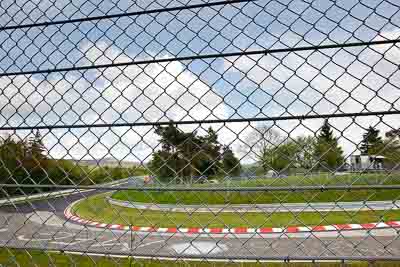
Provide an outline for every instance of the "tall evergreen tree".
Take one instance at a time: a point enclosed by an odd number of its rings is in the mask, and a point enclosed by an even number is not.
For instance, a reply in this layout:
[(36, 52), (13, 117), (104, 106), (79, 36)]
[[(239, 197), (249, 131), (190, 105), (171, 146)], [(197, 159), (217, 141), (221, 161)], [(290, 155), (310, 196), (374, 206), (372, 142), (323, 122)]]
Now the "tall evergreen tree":
[(153, 157), (149, 165), (149, 168), (162, 180), (171, 178), (176, 176), (177, 175), (175, 171), (176, 171), (177, 165), (176, 158), (171, 154), (167, 152), (163, 151), (158, 151), (154, 153), (153, 152)]
[(371, 126), (367, 129), (366, 133), (363, 134), (363, 138), (361, 142), (360, 149), (362, 155), (371, 155), (379, 153), (382, 148), (383, 142), (382, 137), (379, 136), (380, 131)]
[(182, 140), (181, 133), (178, 128), (173, 125), (174, 124), (169, 124), (169, 125), (165, 127), (159, 126), (155, 129), (155, 133), (161, 137), (160, 142), (162, 144), (162, 148), (164, 151), (171, 152), (175, 152), (174, 149), (179, 145), (181, 138)]
[(338, 139), (334, 137), (333, 132), (329, 123), (326, 118), (320, 132), (317, 137), (314, 150), (314, 154), (316, 159), (319, 163), (320, 168), (327, 169), (332, 171), (341, 166), (344, 162), (343, 152), (342, 148), (338, 145)]
[(207, 135), (203, 136), (204, 137), (199, 137), (199, 143), (197, 147), (199, 148), (199, 153), (196, 154), (201, 166), (200, 169), (201, 173), (207, 176), (216, 175), (219, 171), (223, 169), (221, 165), (220, 160), (222, 155), (221, 150), (222, 147), (218, 140), (218, 136), (216, 132), (210, 126), (207, 131)]
[(333, 133), (333, 130), (331, 130), (331, 127), (327, 119), (325, 119), (324, 123), (321, 128), (320, 132), (318, 136), (318, 139), (321, 141), (327, 142), (328, 143), (335, 142), (336, 138), (335, 140)]
[(45, 151), (46, 153), (46, 149), (43, 143), (42, 138), (42, 137), (39, 130), (37, 130), (33, 137), (30, 138), (28, 143), (30, 155), (31, 155), (32, 159), (38, 160), (42, 160), (46, 158)]
[(235, 157), (234, 153), (233, 152), (230, 148), (229, 146), (224, 146), (223, 151), (223, 158), (222, 163), (223, 161), (223, 167), (225, 174), (227, 174), (231, 176), (236, 176), (240, 175), (241, 169), (241, 167), (239, 159)]

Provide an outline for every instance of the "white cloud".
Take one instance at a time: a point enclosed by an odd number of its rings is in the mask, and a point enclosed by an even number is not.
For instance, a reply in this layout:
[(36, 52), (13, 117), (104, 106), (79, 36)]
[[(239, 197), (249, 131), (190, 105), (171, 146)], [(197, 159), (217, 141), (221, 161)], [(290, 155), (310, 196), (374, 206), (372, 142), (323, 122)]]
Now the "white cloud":
[[(0, 124), (16, 126), (22, 123), (29, 125), (42, 124), (78, 124), (150, 121), (224, 119), (228, 117), (226, 105), (231, 103), (217, 94), (209, 85), (180, 62), (174, 61), (169, 63), (141, 65), (93, 70), (82, 73), (78, 72), (59, 73), (46, 76), (16, 76), (12, 79), (5, 77), (0, 78)], [(400, 75), (397, 69), (393, 71), (393, 63), (400, 62), (399, 47), (382, 44), (362, 51), (357, 49), (337, 52), (327, 51), (229, 58), (224, 61), (223, 70), (236, 75), (242, 75), (243, 80), (235, 86), (236, 90), (245, 93), (247, 86), (259, 90), (249, 98), (244, 98), (238, 105), (251, 102), (268, 116), (318, 114), (337, 112), (356, 112), (388, 110), (392, 104), (399, 109), (400, 90), (396, 86), (400, 81)], [(45, 136), (53, 157), (86, 157), (90, 155), (95, 158), (112, 155), (120, 159), (126, 157), (130, 160), (145, 160), (158, 144), (158, 138), (151, 127), (136, 127), (132, 129), (123, 127), (108, 129), (55, 130)], [(88, 43), (80, 48), (86, 59), (94, 64), (129, 61), (136, 55), (127, 55), (115, 46), (100, 42)], [(231, 145), (236, 151), (251, 129), (246, 122), (225, 124), (202, 125), (199, 134), (206, 133), (202, 130), (210, 126), (218, 131), (220, 142)], [(360, 142), (362, 129), (347, 118), (330, 120), (337, 129), (336, 135), (344, 134), (340, 141), (348, 154), (354, 150), (354, 142)], [(322, 125), (322, 120), (306, 120), (300, 126), (298, 121), (277, 122), (275, 127), (280, 127), (282, 132), (290, 132), (291, 137), (314, 133)], [(375, 117), (361, 117), (356, 120), (363, 128), (378, 122)], [(400, 31), (381, 33), (382, 38), (398, 38)], [(387, 116), (384, 121), (393, 127), (399, 127), (398, 123), (393, 116)], [(188, 131), (198, 128), (199, 124), (181, 126), (182, 130)], [(388, 126), (380, 122), (379, 128), (386, 131)]]
[[(226, 118), (223, 100), (204, 82), (191, 72), (180, 62), (171, 62), (159, 64), (138, 65), (116, 68), (110, 68), (86, 72), (82, 75), (76, 72), (48, 76), (43, 80), (35, 76), (28, 77), (22, 76), (17, 76), (12, 80), (8, 78), (0, 78), (2, 94), (0, 94), (1, 124), (15, 126), (22, 124), (30, 125), (41, 124), (83, 124), (146, 121), (193, 120)], [(91, 155), (96, 158), (106, 156), (108, 152), (118, 158), (123, 158), (128, 155), (131, 160), (144, 160), (156, 145), (158, 138), (150, 127), (136, 127), (132, 129), (115, 127), (102, 129), (54, 130), (55, 137), (47, 133), (45, 139), (47, 147), (54, 147), (50, 150), (53, 157), (72, 157), (79, 158)], [(82, 51), (93, 64), (100, 64), (109, 63), (114, 60), (121, 62), (130, 60), (133, 56), (124, 55), (118, 48), (102, 43), (97, 43), (82, 47)]]
[[(400, 84), (400, 73), (398, 69), (400, 62), (400, 50), (398, 46), (390, 45), (379, 45), (366, 48), (352, 48), (344, 50), (325, 50), (310, 52), (272, 54), (262, 56), (246, 56), (224, 59), (224, 70), (233, 74), (245, 76), (250, 82), (241, 84), (235, 88), (243, 92), (249, 91), (245, 87), (253, 87), (252, 81), (259, 86), (258, 102), (252, 102), (264, 111), (260, 116), (298, 115), (384, 111), (394, 108), (400, 109), (400, 89), (396, 85)], [(332, 125), (337, 128), (336, 135), (341, 136), (340, 141), (348, 154), (356, 149), (355, 145), (361, 141), (363, 129), (371, 125), (375, 125), (384, 132), (393, 127), (399, 127), (400, 123), (393, 118), (397, 116), (385, 116), (382, 123), (377, 117), (360, 117), (356, 119), (357, 125), (349, 118), (331, 119)], [(292, 137), (307, 134), (311, 134), (318, 130), (322, 123), (321, 119), (303, 121), (303, 125), (298, 126), (298, 121), (276, 122), (280, 127)], [(399, 29), (388, 32), (383, 32), (374, 40), (391, 39), (398, 39), (400, 35)], [(266, 97), (267, 95), (272, 96), (272, 100)], [(264, 102), (259, 98), (265, 98)]]

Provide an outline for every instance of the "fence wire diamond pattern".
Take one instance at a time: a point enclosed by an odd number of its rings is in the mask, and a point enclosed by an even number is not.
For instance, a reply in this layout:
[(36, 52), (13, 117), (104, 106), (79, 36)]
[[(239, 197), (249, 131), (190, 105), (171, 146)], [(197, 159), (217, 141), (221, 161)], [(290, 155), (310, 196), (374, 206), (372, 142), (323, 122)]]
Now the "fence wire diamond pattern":
[(378, 266), (394, 266), (400, 258), (400, 126), (399, 121), (400, 87), (400, 4), (395, 0), (244, 0), (198, 1), (194, 0), (116, 1), (105, 0), (37, 1), (0, 1), (0, 264), (7, 266), (97, 266), (227, 265), (253, 266), (267, 262), (283, 263), (303, 261), (324, 266), (323, 261), (335, 261), (326, 266), (343, 266), (346, 262)]

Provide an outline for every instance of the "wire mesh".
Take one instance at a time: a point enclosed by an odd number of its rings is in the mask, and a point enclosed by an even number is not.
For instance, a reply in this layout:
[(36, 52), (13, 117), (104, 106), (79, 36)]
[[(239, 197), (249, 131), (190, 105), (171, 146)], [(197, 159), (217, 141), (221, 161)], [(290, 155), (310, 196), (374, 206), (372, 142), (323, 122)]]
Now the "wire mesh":
[(400, 258), (400, 199), (400, 127), (399, 122), (400, 4), (395, 0), (251, 0), (207, 1), (191, 0), (115, 1), (108, 0), (38, 1), (2, 0), (0, 5), (0, 264), (8, 266), (73, 266), (96, 265), (100, 266), (223, 265), (255, 266), (270, 262), (304, 261), (314, 265), (340, 266), (356, 262), (373, 266), (394, 266)]

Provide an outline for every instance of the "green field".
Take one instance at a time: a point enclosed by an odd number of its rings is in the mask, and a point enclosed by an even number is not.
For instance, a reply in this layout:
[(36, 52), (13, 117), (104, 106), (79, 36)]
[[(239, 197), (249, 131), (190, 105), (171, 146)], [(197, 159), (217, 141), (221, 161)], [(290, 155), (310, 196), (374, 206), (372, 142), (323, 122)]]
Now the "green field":
[(302, 191), (291, 192), (285, 191), (263, 192), (206, 192), (186, 191), (172, 192), (138, 191), (126, 190), (113, 193), (112, 198), (120, 200), (127, 200), (133, 202), (155, 203), (162, 204), (225, 204), (245, 204), (278, 203), (291, 203), (314, 202), (356, 201), (372, 201), (395, 200), (400, 199), (400, 190), (365, 190), (343, 191), (332, 190), (326, 191)]
[[(227, 180), (222, 177), (214, 177), (211, 179), (220, 181), (220, 184), (196, 184), (196, 186), (205, 187), (214, 186), (230, 186), (234, 187), (245, 186), (251, 187), (260, 186), (298, 186), (321, 185), (349, 185), (384, 184), (389, 185), (396, 184), (400, 184), (400, 172), (390, 172), (386, 173), (352, 173), (341, 175), (333, 175), (329, 173), (322, 173), (310, 175), (293, 175), (286, 177), (279, 178), (279, 177), (274, 178), (262, 177), (244, 179), (240, 180)], [(172, 186), (186, 186), (184, 185), (170, 184)], [(191, 185), (185, 185), (187, 186), (193, 186)]]
[[(128, 267), (137, 266), (160, 267), (164, 266), (175, 267), (182, 267), (186, 266), (197, 267), (203, 267), (207, 266), (216, 267), (252, 267), (265, 266), (267, 263), (258, 263), (212, 262), (208, 261), (198, 262), (194, 261), (186, 262), (182, 260), (177, 261), (145, 260), (130, 258), (117, 258), (93, 256), (83, 256), (67, 254), (63, 254), (52, 252), (45, 252), (30, 250), (16, 250), (0, 249), (0, 266), (8, 266), (12, 267), (29, 266), (43, 267), (52, 266), (63, 267), (72, 266), (87, 267), (91, 266), (110, 267), (116, 266), (120, 267), (124, 266)], [(354, 262), (352, 263), (319, 263), (315, 264), (309, 263), (268, 263), (267, 266), (274, 267), (288, 266), (291, 267), (313, 267), (317, 266), (326, 267), (379, 267), (400, 266), (400, 263), (396, 262), (377, 262), (369, 264), (367, 263)]]
[[(176, 192), (170, 191), (159, 192), (153, 191), (142, 191), (126, 190), (113, 193), (112, 197), (119, 200), (126, 200), (136, 202), (167, 204), (243, 204), (270, 203), (288, 203), (311, 202), (359, 201), (397, 200), (400, 196), (400, 190), (357, 190), (345, 191), (341, 190), (337, 191), (332, 190), (326, 191), (297, 191), (291, 192), (285, 191), (263, 192), (217, 192), (183, 191)], [(300, 176), (292, 176), (284, 178), (268, 179), (259, 179), (244, 181), (225, 182), (217, 185), (203, 184), (191, 185), (189, 186), (204, 187), (211, 186), (230, 187), (234, 188), (241, 187), (280, 186), (299, 186), (322, 185), (373, 185), (371, 184), (389, 185), (400, 184), (400, 177), (396, 175), (374, 174), (331, 176), (326, 174), (312, 177)], [(177, 185), (184, 188), (186, 185)]]
[(211, 213), (196, 213), (176, 212), (158, 211), (140, 210), (110, 205), (106, 199), (107, 194), (103, 194), (90, 197), (85, 200), (80, 202), (73, 207), (73, 212), (83, 218), (96, 221), (113, 224), (119, 224), (141, 226), (166, 227), (252, 227), (256, 228), (263, 227), (276, 227), (310, 225), (319, 225), (351, 223), (361, 223), (396, 220), (400, 219), (400, 210), (380, 211), (340, 212), (327, 212), (275, 213), (221, 213), (217, 214)]
[(394, 172), (387, 173), (356, 173), (341, 175), (334, 175), (327, 173), (308, 175), (293, 175), (281, 178), (263, 178), (251, 179), (240, 181), (234, 181), (228, 182), (226, 181), (222, 184), (233, 186), (247, 186), (251, 187), (258, 186), (299, 186), (322, 185), (357, 185), (380, 184), (392, 185), (393, 184), (400, 184), (400, 173)]

